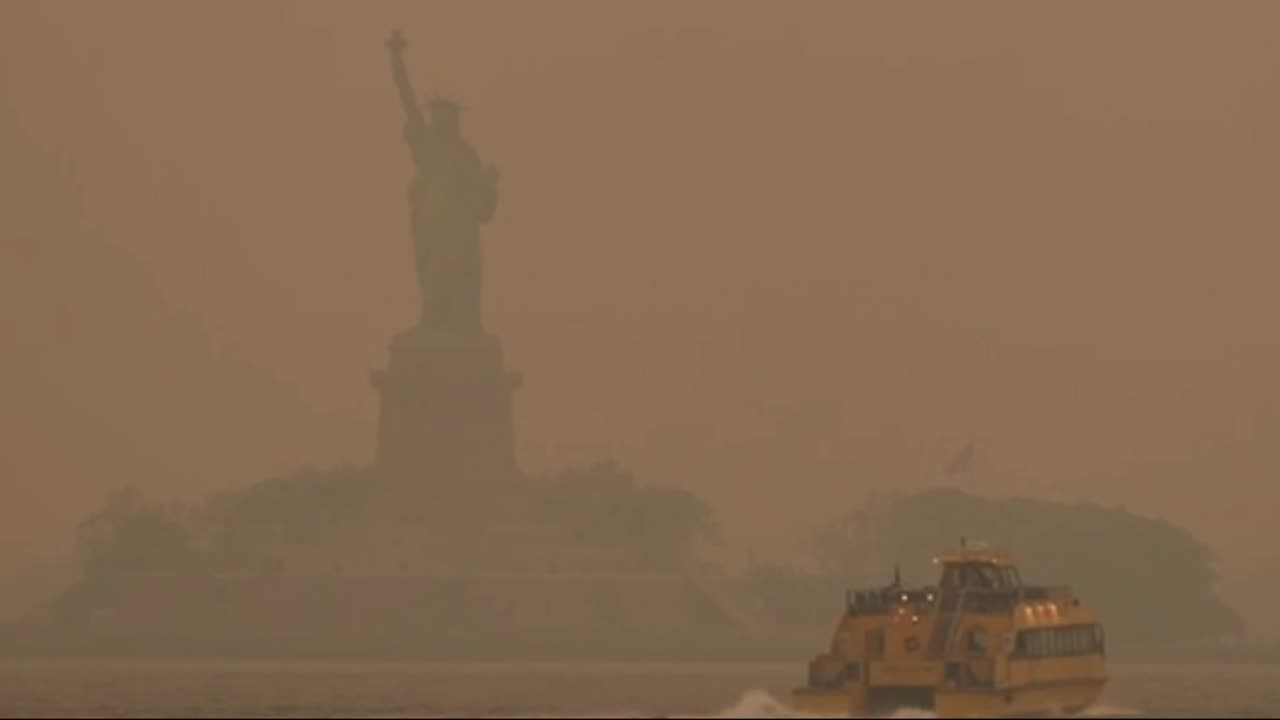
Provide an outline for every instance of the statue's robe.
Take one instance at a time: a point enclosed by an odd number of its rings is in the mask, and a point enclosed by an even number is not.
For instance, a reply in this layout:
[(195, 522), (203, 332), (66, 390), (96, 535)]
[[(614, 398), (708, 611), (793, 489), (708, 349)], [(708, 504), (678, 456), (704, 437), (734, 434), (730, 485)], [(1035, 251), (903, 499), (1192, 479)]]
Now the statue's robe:
[(481, 326), (482, 263), (479, 242), (479, 226), (492, 217), (496, 204), (496, 191), (491, 174), (483, 167), (475, 150), (459, 135), (441, 133), (433, 127), (410, 125), (405, 132), (418, 170), (410, 185), (411, 221), (419, 280), (423, 295), (423, 325), (430, 327), (463, 330), (478, 330)]

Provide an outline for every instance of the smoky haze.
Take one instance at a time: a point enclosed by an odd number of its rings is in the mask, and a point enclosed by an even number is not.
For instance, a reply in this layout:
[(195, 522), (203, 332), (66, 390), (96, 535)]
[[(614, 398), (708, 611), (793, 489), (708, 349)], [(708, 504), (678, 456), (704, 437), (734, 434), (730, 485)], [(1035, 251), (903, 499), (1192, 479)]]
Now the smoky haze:
[[(1233, 597), (1251, 597), (1258, 568), (1279, 567), (1269, 509), (1277, 502), (1276, 283), (1280, 166), (1280, 7), (1267, 3), (688, 3), (6, 2), (0, 8), (5, 67), (3, 193), (6, 359), (3, 382), (4, 560), (14, 567), (35, 554), (58, 555), (75, 521), (123, 483), (178, 497), (244, 484), (306, 464), (368, 459), (377, 400), (367, 381), (391, 334), (413, 320), (416, 297), (403, 187), (410, 172), (382, 44), (390, 27), (406, 29), (420, 88), (460, 99), (468, 135), (503, 172), (502, 209), (485, 231), (486, 321), (526, 379), (516, 401), (518, 450), (526, 467), (552, 467), (585, 454), (619, 456), (655, 481), (676, 483), (711, 499), (734, 547), (797, 558), (811, 529), (874, 488), (934, 483), (949, 457), (970, 441), (981, 449), (975, 487), (984, 492), (1117, 503), (1183, 524), (1216, 548)], [(783, 438), (763, 439), (772, 406), (834, 407), (837, 419), (813, 427), (786, 415)]]

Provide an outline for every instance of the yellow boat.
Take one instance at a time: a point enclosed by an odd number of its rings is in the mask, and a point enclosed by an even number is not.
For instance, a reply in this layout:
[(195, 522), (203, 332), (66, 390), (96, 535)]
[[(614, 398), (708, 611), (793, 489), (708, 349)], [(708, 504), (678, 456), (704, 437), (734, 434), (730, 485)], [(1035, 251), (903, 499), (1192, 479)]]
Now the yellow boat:
[(889, 587), (847, 594), (846, 610), (837, 623), (830, 649), (811, 660), (807, 686), (794, 689), (791, 703), (801, 713), (829, 716), (878, 715), (911, 708), (929, 711), (941, 717), (986, 717), (1073, 714), (1097, 703), (1108, 680), (1102, 622), (1068, 587), (1025, 586), (1014, 562), (1004, 554), (962, 540), (960, 552), (934, 558), (942, 573), (937, 586), (903, 587), (898, 572)]

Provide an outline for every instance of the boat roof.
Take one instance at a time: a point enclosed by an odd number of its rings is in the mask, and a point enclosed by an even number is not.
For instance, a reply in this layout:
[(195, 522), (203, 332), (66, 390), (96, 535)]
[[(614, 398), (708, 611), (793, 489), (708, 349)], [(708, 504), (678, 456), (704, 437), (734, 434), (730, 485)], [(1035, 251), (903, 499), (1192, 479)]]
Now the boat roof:
[(960, 551), (944, 553), (935, 556), (933, 560), (935, 564), (948, 565), (952, 564), (981, 563), (1004, 567), (1012, 567), (1016, 565), (1012, 557), (983, 543), (971, 543), (964, 545)]

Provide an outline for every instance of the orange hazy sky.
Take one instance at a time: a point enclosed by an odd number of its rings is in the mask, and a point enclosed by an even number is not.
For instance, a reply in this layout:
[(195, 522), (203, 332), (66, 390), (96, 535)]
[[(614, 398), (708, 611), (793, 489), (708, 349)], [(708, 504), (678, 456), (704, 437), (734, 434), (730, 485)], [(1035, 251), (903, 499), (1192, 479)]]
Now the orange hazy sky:
[[(164, 305), (196, 325), (212, 350), (290, 386), (308, 409), (352, 419), (341, 454), (367, 458), (376, 408), (367, 373), (384, 360), (387, 339), (414, 319), (416, 297), (405, 194), (410, 168), (383, 42), (392, 27), (407, 33), (410, 68), (422, 93), (449, 92), (466, 106), (465, 132), (503, 175), (498, 219), (485, 230), (487, 322), (527, 381), (516, 402), (522, 448), (567, 445), (622, 447), (665, 423), (705, 423), (732, 433), (760, 407), (776, 400), (826, 398), (841, 404), (852, 433), (894, 425), (922, 438), (980, 438), (1015, 490), (1061, 489), (1155, 507), (1236, 548), (1268, 527), (1259, 499), (1273, 500), (1277, 422), (1277, 181), (1280, 177), (1280, 6), (1273, 3), (554, 2), (69, 2), (8, 0), (0, 8), (8, 102), (31, 142), (71, 164), (86, 224), (152, 282)], [(231, 486), (332, 450), (328, 437), (295, 440), (289, 455), (211, 444)], [(32, 460), (22, 492), (47, 508), (85, 508), (113, 483), (77, 466), (78, 485)], [(205, 489), (222, 481), (173, 479), (176, 489)], [(92, 431), (66, 439), (69, 455)]]

